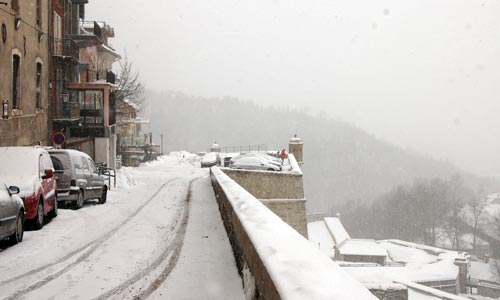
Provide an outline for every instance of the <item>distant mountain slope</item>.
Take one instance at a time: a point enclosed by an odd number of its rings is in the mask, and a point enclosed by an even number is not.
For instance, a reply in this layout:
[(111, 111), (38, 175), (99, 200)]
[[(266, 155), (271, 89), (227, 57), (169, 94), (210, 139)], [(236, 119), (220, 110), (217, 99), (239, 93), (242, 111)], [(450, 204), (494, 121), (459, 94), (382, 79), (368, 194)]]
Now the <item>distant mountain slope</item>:
[[(265, 108), (249, 102), (242, 102), (232, 98), (216, 99), (199, 98), (176, 92), (171, 92), (158, 94), (150, 91), (148, 97), (152, 130), (158, 135), (163, 132), (166, 151), (174, 150), (205, 151), (215, 141), (224, 146), (258, 144), (267, 144), (272, 149), (287, 148), (288, 140), (296, 133), (304, 140), (304, 159), (305, 189), (309, 212), (331, 212), (332, 207), (348, 201), (353, 201), (366, 203), (375, 200), (379, 195), (388, 191), (396, 185), (412, 181), (416, 177), (439, 177), (448, 178), (458, 171), (453, 165), (408, 152), (368, 134), (364, 131), (349, 124), (330, 119), (312, 116), (298, 111), (285, 109)], [(460, 172), (468, 185), (474, 188), (480, 183), (493, 192), (500, 190), (497, 182), (490, 178), (481, 178)]]

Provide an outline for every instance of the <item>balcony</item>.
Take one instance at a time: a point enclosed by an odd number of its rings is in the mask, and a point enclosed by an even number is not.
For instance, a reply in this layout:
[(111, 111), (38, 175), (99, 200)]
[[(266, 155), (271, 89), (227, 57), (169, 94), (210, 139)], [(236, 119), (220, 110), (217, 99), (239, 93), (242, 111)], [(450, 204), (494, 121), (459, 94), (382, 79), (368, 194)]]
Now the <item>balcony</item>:
[(79, 123), (81, 118), (80, 117), (80, 104), (77, 102), (65, 102), (67, 103), (63, 103), (62, 107), (59, 108), (57, 114), (56, 118), (53, 119), (53, 122), (61, 125), (65, 127), (68, 126), (73, 126)]
[(80, 33), (72, 36), (76, 43), (82, 48), (96, 46), (102, 43), (101, 39), (102, 37), (102, 30), (98, 23), (93, 21), (92, 22), (87, 21), (83, 22), (80, 22), (80, 29), (81, 27)]
[(53, 51), (53, 56), (57, 57), (68, 58), (69, 58), (77, 62), (79, 61), (79, 47), (77, 43), (71, 38), (54, 38), (52, 39)]
[(90, 137), (94, 138), (105, 137), (109, 137), (109, 129), (107, 129), (103, 126), (97, 126), (93, 127), (93, 126), (84, 125), (81, 127), (74, 127), (70, 128), (70, 136), (72, 137), (83, 138)]
[(81, 81), (84, 82), (104, 82), (114, 84), (116, 83), (116, 76), (112, 71), (102, 70), (87, 70), (82, 72)]
[(100, 39), (101, 37), (102, 39), (102, 30), (98, 23), (94, 21), (83, 21), (85, 22), (81, 22), (81, 27), (85, 30), (87, 34), (92, 34)]

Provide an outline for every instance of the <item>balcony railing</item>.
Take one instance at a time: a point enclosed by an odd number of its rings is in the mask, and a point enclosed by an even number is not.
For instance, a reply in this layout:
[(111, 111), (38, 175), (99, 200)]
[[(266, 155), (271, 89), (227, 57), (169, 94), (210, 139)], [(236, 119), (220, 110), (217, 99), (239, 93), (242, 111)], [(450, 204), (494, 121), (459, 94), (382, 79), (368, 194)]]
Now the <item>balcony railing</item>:
[(79, 47), (77, 43), (71, 38), (54, 38), (52, 39), (53, 51), (53, 56), (60, 57), (67, 57), (77, 61), (79, 60)]
[(112, 71), (102, 70), (87, 70), (82, 72), (81, 81), (84, 82), (94, 82), (103, 81), (108, 83), (115, 84), (116, 82), (116, 76)]
[(66, 103), (62, 103), (62, 107), (59, 107), (59, 109), (57, 109), (57, 114), (55, 118), (54, 117), (54, 121), (61, 123), (69, 123), (76, 122), (80, 120), (80, 104), (77, 102), (64, 102)]
[(109, 129), (107, 129), (103, 126), (92, 126), (84, 125), (81, 127), (74, 127), (70, 128), (70, 133), (71, 137), (77, 137), (81, 138), (88, 137), (109, 137)]
[(99, 38), (99, 40), (102, 36), (102, 30), (98, 23), (94, 21), (85, 21), (81, 23), (81, 27), (88, 33), (92, 34)]

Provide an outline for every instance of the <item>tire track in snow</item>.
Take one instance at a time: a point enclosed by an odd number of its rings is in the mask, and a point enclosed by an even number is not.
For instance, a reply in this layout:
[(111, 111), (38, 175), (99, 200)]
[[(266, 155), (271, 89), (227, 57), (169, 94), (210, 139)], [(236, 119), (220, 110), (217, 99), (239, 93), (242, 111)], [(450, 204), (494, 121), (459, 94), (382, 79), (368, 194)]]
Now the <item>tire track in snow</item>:
[[(76, 255), (88, 248), (90, 248), (81, 254), (76, 261), (69, 264), (59, 271), (44, 278), (24, 289), (18, 291), (12, 295), (3, 300), (14, 300), (47, 284), (56, 279), (89, 257), (93, 253), (105, 242), (115, 234), (121, 228), (128, 223), (144, 209), (149, 203), (153, 201), (158, 194), (171, 182), (182, 179), (183, 178), (173, 178), (163, 183), (153, 195), (148, 198), (140, 207), (114, 228), (101, 237), (86, 244), (69, 253), (59, 260), (39, 267), (35, 269), (16, 276), (1, 282), (0, 283), (0, 287), (40, 272), (69, 260)], [(192, 176), (195, 172), (191, 172), (187, 177)]]
[[(180, 252), (181, 252), (189, 218), (192, 192), (191, 187), (194, 182), (207, 176), (203, 176), (190, 180), (188, 187), (188, 191), (186, 195), (184, 210), (179, 223), (180, 224), (173, 240), (158, 257), (145, 268), (120, 285), (105, 293), (93, 299), (94, 300), (102, 300), (111, 298), (113, 296), (118, 297), (118, 299), (133, 298), (134, 300), (145, 299), (155, 291), (167, 278), (178, 262)], [(149, 274), (159, 268), (166, 259), (168, 259), (167, 263), (163, 268), (159, 276), (143, 289), (138, 290), (139, 294), (133, 295), (122, 295), (126, 291)]]

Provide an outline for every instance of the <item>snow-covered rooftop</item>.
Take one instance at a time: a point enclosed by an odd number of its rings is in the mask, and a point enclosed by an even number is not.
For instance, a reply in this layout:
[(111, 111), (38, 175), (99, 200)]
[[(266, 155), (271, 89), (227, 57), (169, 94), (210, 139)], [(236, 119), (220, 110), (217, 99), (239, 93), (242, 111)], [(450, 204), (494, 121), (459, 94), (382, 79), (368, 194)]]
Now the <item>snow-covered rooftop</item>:
[(462, 258), (464, 254), (453, 251), (449, 251), (417, 244), (396, 240), (388, 240), (386, 241), (379, 241), (379, 246), (385, 248), (391, 261), (402, 263), (398, 266), (372, 267), (347, 266), (345, 269), (361, 282), (376, 283), (374, 282), (386, 283), (390, 283), (396, 280), (405, 280), (415, 282), (444, 281), (449, 280), (455, 280), (458, 276), (458, 266), (455, 265), (455, 259)]
[(398, 280), (405, 280), (411, 282), (423, 282), (456, 280), (459, 270), (455, 260), (468, 261), (468, 253), (449, 251), (434, 247), (398, 240), (387, 240), (381, 241), (348, 239), (348, 235), (338, 218), (326, 218), (322, 221), (313, 222), (308, 224), (308, 232), (310, 241), (324, 253), (329, 256), (333, 257), (330, 247), (335, 244), (334, 235), (344, 240), (337, 246), (342, 255), (349, 254), (375, 256), (384, 254), (387, 258), (387, 266), (377, 266), (377, 264), (363, 263), (339, 262), (342, 267), (368, 288), (394, 288), (401, 284), (394, 281)]
[(339, 244), (350, 238), (349, 234), (347, 232), (343, 226), (339, 218), (328, 217), (323, 219), (328, 229), (334, 240), (334, 244)]
[(388, 255), (387, 250), (379, 245), (375, 240), (367, 239), (345, 239), (342, 243), (335, 245), (339, 251), (341, 255), (347, 255), (368, 256), (380, 256), (387, 257)]
[(308, 239), (315, 245), (324, 253), (330, 257), (334, 258), (334, 248), (333, 250), (334, 243), (333, 239), (324, 221), (318, 221), (314, 222), (307, 223), (308, 231)]

